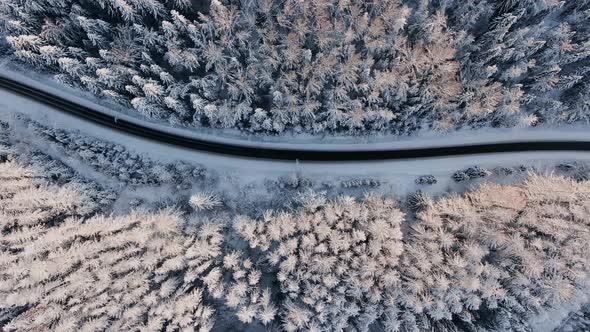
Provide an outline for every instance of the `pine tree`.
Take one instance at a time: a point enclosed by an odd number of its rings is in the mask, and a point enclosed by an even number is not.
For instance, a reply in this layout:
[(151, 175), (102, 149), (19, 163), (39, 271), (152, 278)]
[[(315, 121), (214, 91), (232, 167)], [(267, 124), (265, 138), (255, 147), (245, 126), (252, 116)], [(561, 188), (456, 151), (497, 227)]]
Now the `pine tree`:
[(73, 182), (59, 186), (51, 183), (39, 172), (12, 162), (0, 163), (0, 212), (2, 216), (0, 242), (0, 299), (0, 311), (15, 310), (20, 313), (3, 327), (6, 331), (125, 329), (148, 327), (152, 330), (161, 330), (165, 325), (170, 328), (206, 331), (212, 328), (213, 310), (203, 303), (203, 292), (194, 282), (220, 253), (221, 238), (218, 230), (202, 224), (195, 236), (183, 232), (184, 222), (178, 213), (170, 209), (152, 213), (138, 211), (119, 217), (91, 216), (99, 208), (87, 187)]
[[(500, 318), (508, 312), (517, 320), (505, 324), (518, 324), (545, 307), (558, 306), (587, 291), (587, 274), (590, 266), (585, 254), (590, 233), (587, 227), (586, 195), (588, 182), (577, 183), (572, 180), (551, 176), (532, 175), (523, 185), (485, 185), (463, 197), (453, 196), (439, 200), (418, 214), (418, 222), (413, 226), (406, 241), (400, 272), (404, 276), (401, 295), (396, 301), (418, 319), (425, 315), (434, 322), (450, 321), (462, 316), (471, 317), (466, 323), (477, 325), (492, 317)], [(516, 329), (516, 325), (507, 325), (504, 329)]]
[[(56, 79), (132, 107), (142, 115), (195, 126), (231, 127), (251, 132), (281, 133), (287, 131), (315, 133), (334, 132), (353, 134), (384, 131), (399, 135), (410, 134), (423, 129), (447, 131), (466, 126), (483, 127), (532, 126), (543, 123), (555, 124), (586, 120), (584, 101), (589, 73), (589, 3), (585, 1), (486, 1), (438, 2), (400, 0), (352, 1), (343, 2), (334, 0), (305, 3), (267, 1), (123, 0), (103, 0), (92, 2), (77, 0), (1, 0), (0, 5), (0, 27), (16, 59), (54, 74)], [(204, 112), (201, 104), (207, 105), (222, 112)], [(133, 78), (138, 75), (149, 83), (138, 85)], [(519, 101), (513, 98), (515, 88), (521, 91)]]
[(234, 229), (254, 248), (258, 248), (267, 255), (268, 262), (277, 269), (276, 276), (286, 300), (279, 307), (285, 330), (339, 330), (354, 325), (364, 330), (382, 313), (385, 299), (383, 293), (395, 289), (399, 282), (399, 276), (395, 269), (401, 252), (401, 233), (399, 225), (404, 215), (394, 207), (394, 202), (372, 194), (359, 203), (350, 197), (342, 197), (335, 201), (326, 201), (322, 195), (310, 193), (301, 198), (301, 207), (294, 213), (268, 211), (261, 220), (251, 220), (245, 217), (237, 218)]

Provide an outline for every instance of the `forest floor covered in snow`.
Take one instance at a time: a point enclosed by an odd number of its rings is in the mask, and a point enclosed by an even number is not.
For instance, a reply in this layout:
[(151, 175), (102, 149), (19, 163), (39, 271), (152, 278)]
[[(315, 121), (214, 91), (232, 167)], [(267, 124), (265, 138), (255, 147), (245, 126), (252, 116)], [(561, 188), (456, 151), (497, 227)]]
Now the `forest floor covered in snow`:
[(571, 314), (560, 326), (555, 332), (567, 332), (586, 331), (590, 329), (590, 305), (586, 305), (582, 309)]

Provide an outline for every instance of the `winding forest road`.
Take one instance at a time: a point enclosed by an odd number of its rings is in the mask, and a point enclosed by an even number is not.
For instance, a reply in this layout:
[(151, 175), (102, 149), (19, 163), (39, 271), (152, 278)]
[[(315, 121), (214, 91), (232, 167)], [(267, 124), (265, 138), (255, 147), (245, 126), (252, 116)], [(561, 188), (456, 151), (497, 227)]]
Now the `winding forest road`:
[(297, 147), (271, 147), (246, 145), (201, 139), (164, 131), (142, 124), (140, 120), (134, 121), (119, 118), (115, 115), (105, 113), (92, 108), (52, 94), (35, 87), (1, 75), (0, 80), (0, 88), (26, 97), (66, 113), (117, 131), (154, 141), (197, 151), (217, 154), (221, 155), (270, 160), (324, 162), (379, 161), (477, 155), (477, 154), (552, 151), (565, 151), (590, 152), (590, 141), (578, 140), (542, 140), (478, 143), (433, 147), (405, 148), (382, 148), (357, 150), (352, 143), (349, 148), (332, 150)]

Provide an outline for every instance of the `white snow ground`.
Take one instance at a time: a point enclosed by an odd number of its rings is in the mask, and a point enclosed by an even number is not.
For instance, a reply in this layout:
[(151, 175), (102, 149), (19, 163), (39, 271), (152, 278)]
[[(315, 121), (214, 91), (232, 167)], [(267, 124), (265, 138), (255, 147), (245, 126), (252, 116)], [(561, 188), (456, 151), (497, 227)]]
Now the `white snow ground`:
[(576, 315), (589, 300), (588, 296), (584, 297), (580, 297), (573, 299), (570, 303), (562, 305), (561, 308), (547, 309), (540, 313), (540, 315), (531, 320), (531, 328), (536, 332), (553, 332), (551, 331), (559, 332), (563, 331), (567, 324), (567, 320), (571, 318), (571, 316)]

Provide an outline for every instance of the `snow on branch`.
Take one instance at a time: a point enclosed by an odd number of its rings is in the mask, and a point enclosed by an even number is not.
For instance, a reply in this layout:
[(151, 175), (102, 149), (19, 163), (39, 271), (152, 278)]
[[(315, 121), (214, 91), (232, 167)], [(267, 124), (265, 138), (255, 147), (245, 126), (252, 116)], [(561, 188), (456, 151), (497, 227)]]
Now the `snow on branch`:
[(206, 210), (210, 210), (214, 208), (219, 207), (222, 203), (220, 199), (217, 195), (213, 193), (209, 193), (201, 192), (202, 193), (197, 193), (191, 196), (189, 200), (189, 204), (197, 211)]
[(386, 299), (383, 295), (390, 288), (395, 288), (400, 280), (396, 269), (402, 249), (400, 224), (404, 216), (395, 206), (395, 202), (376, 195), (370, 195), (360, 202), (345, 196), (333, 201), (327, 201), (321, 194), (310, 193), (301, 197), (302, 207), (294, 212), (269, 212), (260, 220), (251, 220), (245, 217), (237, 218), (234, 228), (254, 248), (258, 248), (265, 253), (269, 263), (277, 269), (276, 276), (285, 299), (280, 308), (284, 329), (288, 331), (303, 330), (319, 331), (344, 329), (351, 323), (364, 330), (378, 317)]
[(590, 74), (588, 32), (588, 1), (463, 1), (420, 3), (408, 0), (292, 1), (98, 0), (94, 1), (70, 0), (0, 1), (0, 29), (17, 60), (56, 74), (55, 78), (132, 108), (143, 116), (191, 126), (236, 127), (244, 131), (279, 134), (287, 131), (311, 133), (338, 132), (354, 134), (385, 132), (403, 135), (426, 129), (444, 131), (467, 127), (530, 127), (540, 123), (587, 122), (590, 118), (588, 79)]
[(439, 200), (418, 214), (418, 220), (408, 234), (400, 272), (404, 276), (403, 291), (397, 301), (409, 310), (411, 316), (406, 315), (403, 320), (420, 322), (424, 314), (439, 325), (460, 316), (465, 324), (477, 326), (485, 311), (486, 319), (499, 326), (511, 326), (514, 330), (542, 308), (558, 306), (573, 299), (576, 295), (588, 292), (590, 269), (590, 218), (588, 206), (590, 195), (590, 182), (577, 182), (563, 177), (531, 175), (523, 185), (506, 185), (488, 184), (463, 196), (452, 196)]

